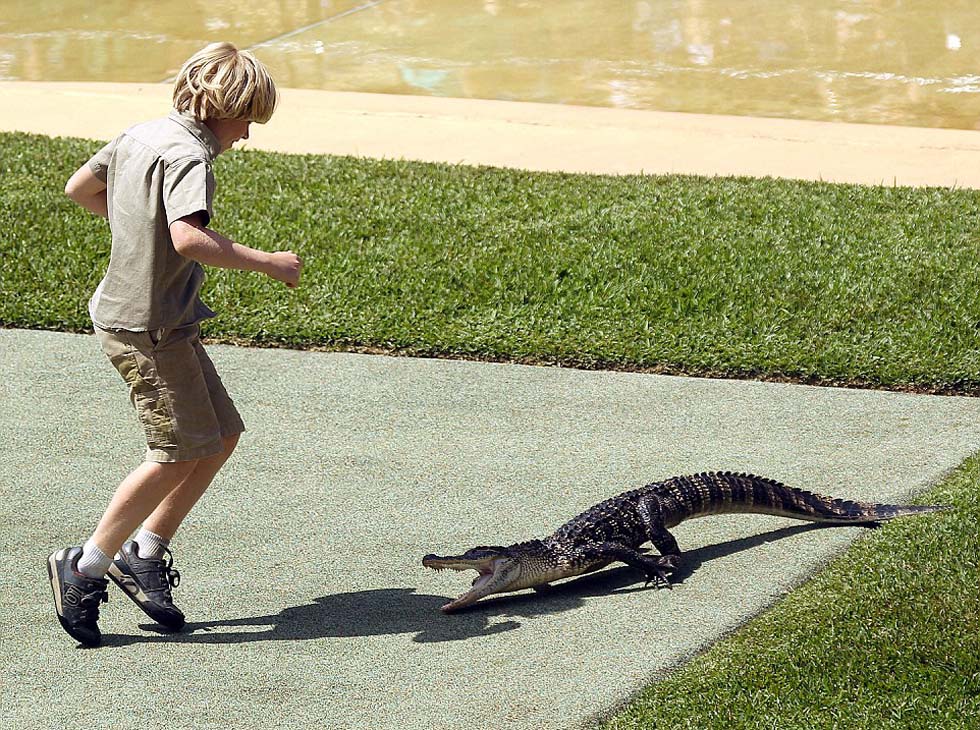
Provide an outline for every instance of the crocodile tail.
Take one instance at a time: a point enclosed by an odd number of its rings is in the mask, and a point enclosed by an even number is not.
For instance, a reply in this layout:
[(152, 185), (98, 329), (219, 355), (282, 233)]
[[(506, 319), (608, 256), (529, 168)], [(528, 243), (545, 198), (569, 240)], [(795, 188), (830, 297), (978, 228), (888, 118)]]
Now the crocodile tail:
[(899, 517), (943, 511), (950, 509), (950, 505), (900, 505), (874, 504), (875, 520), (880, 521), (893, 519)]
[(673, 502), (680, 518), (685, 519), (712, 514), (735, 513), (755, 513), (776, 515), (816, 522), (843, 524), (872, 523), (909, 515), (921, 514), (945, 510), (945, 505), (908, 506), (870, 503), (829, 497), (807, 491), (789, 487), (777, 481), (755, 475), (726, 472), (709, 472), (686, 477), (676, 477), (663, 483), (666, 491), (661, 493)]

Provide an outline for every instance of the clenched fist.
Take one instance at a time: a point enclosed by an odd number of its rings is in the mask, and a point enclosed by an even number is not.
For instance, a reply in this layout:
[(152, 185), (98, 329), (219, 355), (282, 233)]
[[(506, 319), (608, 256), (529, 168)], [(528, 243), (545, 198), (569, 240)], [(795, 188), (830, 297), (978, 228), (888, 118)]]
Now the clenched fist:
[(288, 286), (292, 288), (297, 286), (301, 273), (303, 265), (302, 259), (297, 255), (290, 251), (274, 252), (269, 255), (269, 265), (266, 272), (270, 277), (283, 282)]

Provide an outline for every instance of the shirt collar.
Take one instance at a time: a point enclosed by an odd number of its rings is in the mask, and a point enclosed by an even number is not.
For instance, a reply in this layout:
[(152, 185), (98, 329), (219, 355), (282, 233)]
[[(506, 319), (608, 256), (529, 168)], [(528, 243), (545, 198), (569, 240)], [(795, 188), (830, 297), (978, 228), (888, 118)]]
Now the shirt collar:
[(188, 112), (180, 112), (174, 109), (169, 113), (169, 118), (184, 127), (195, 136), (209, 153), (212, 160), (220, 154), (221, 150), (221, 145), (217, 138), (204, 122), (196, 119), (192, 113)]

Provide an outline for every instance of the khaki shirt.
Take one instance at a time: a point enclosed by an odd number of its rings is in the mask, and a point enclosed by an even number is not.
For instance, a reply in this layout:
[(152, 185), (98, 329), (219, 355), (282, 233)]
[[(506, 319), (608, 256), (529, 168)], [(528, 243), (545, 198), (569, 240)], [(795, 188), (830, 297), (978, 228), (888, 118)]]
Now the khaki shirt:
[(110, 261), (105, 275), (88, 305), (94, 324), (103, 329), (141, 331), (187, 326), (216, 315), (198, 299), (204, 275), (201, 265), (175, 252), (168, 225), (185, 216), (200, 212), (206, 226), (211, 219), (215, 183), (211, 164), (220, 151), (220, 144), (208, 127), (190, 115), (172, 111), (168, 117), (134, 126), (101, 149), (88, 163), (93, 174), (107, 184), (108, 215), (112, 239)]

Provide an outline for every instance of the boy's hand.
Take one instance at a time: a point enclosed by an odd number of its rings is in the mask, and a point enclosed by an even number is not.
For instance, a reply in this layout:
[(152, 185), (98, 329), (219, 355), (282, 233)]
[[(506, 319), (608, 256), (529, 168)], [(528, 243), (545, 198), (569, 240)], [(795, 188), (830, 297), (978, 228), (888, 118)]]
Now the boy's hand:
[(297, 287), (303, 265), (302, 259), (297, 255), (290, 251), (270, 253), (270, 261), (267, 273), (270, 277), (283, 282), (291, 288)]

